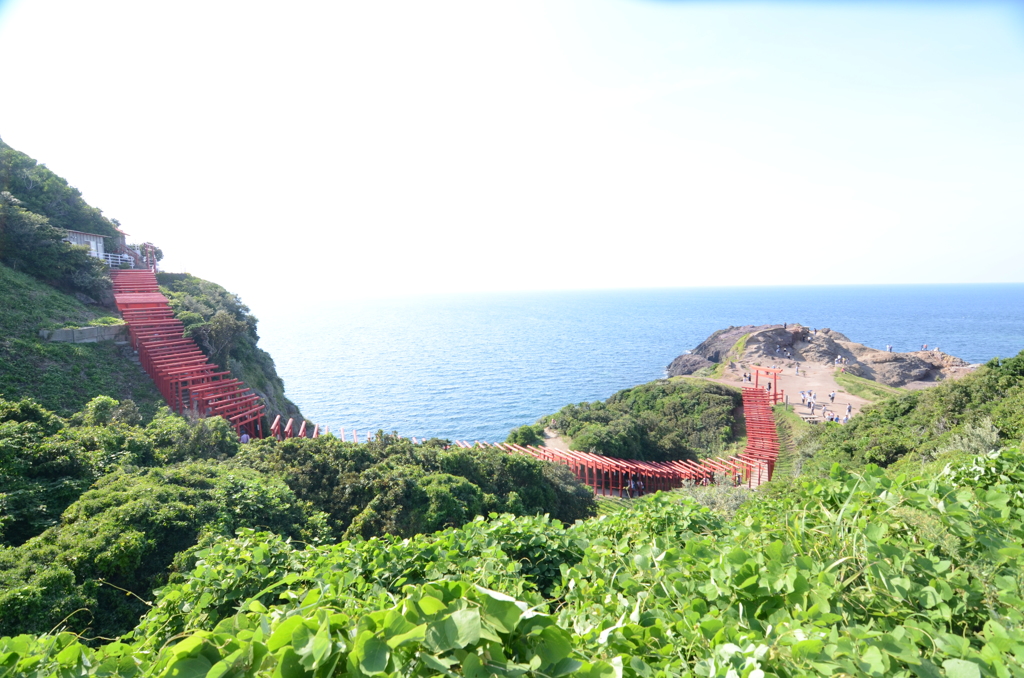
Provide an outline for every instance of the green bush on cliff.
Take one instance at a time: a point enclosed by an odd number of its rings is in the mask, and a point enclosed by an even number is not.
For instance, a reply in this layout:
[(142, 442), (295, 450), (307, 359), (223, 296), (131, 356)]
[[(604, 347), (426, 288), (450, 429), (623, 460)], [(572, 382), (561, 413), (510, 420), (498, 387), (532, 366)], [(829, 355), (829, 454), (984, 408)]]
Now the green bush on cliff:
[(328, 435), (315, 439), (263, 440), (240, 446), (229, 423), (219, 417), (192, 421), (163, 410), (145, 427), (127, 421), (134, 414), (130, 404), (100, 396), (66, 421), (31, 401), (0, 401), (0, 614), (0, 633), (43, 632), (77, 609), (70, 627), (111, 636), (128, 630), (145, 607), (138, 599), (123, 594), (125, 588), (143, 598), (167, 579), (172, 561), (189, 562), (188, 551), (206, 536), (232, 533), (238, 527), (260, 528), (316, 542), (342, 537), (368, 539), (384, 535), (406, 537), (462, 525), (490, 512), (551, 515), (569, 522), (594, 514), (592, 491), (578, 483), (568, 470), (527, 457), (486, 449), (446, 449), (443, 440), (418, 445), (381, 433), (366, 444), (345, 443)]
[(316, 439), (263, 440), (245, 445), (233, 463), (249, 466), (285, 480), (297, 495), (327, 516), (329, 528), (337, 537), (370, 537), (382, 534), (407, 536), (463, 524), (476, 516), (498, 511), (519, 514), (550, 513), (554, 518), (570, 522), (594, 514), (592, 491), (578, 483), (567, 470), (531, 458), (490, 449), (444, 449), (440, 443), (414, 445), (410, 440), (380, 433), (366, 444), (345, 443), (327, 435)]
[(82, 292), (98, 297), (110, 289), (111, 285), (106, 272), (106, 265), (98, 259), (91, 256), (86, 247), (72, 245), (64, 241), (65, 232), (50, 225), (46, 218), (5, 201), (0, 193), (0, 261), (14, 268), (60, 288)]
[(959, 452), (975, 455), (1008, 443), (1021, 442), (1024, 431), (1024, 350), (1015, 357), (1007, 360), (993, 360), (973, 373), (956, 380), (949, 380), (929, 389), (900, 394), (881, 401), (865, 409), (844, 426), (828, 425), (813, 428), (800, 443), (801, 451), (806, 458), (803, 464), (803, 473), (820, 476), (827, 474), (834, 462), (855, 470), (869, 463), (885, 466), (896, 464), (898, 469), (929, 463)]
[(0, 191), (5, 191), (18, 201), (22, 208), (45, 218), (55, 227), (114, 237), (120, 235), (115, 227), (116, 222), (104, 217), (101, 210), (86, 204), (79, 190), (69, 185), (67, 181), (27, 155), (12, 148), (0, 140)]
[(653, 382), (618, 392), (604, 402), (583, 403), (565, 406), (558, 413), (542, 418), (541, 422), (554, 428), (571, 439), (573, 449), (616, 457), (657, 461), (700, 457), (719, 452), (732, 440), (734, 421), (733, 411), (743, 403), (739, 391), (719, 384), (693, 379), (676, 379)]
[(241, 380), (264, 397), (270, 414), (301, 419), (302, 415), (294, 404), (285, 397), (283, 383), (269, 354), (258, 347), (257, 320), (239, 297), (216, 284), (188, 274), (158, 273), (157, 278), (176, 316), (185, 326), (185, 335), (194, 339), (211, 361), (231, 371), (233, 376)]
[(74, 613), (68, 623), (74, 628), (91, 630), (91, 634), (113, 637), (131, 628), (147, 607), (136, 597), (125, 595), (124, 589), (145, 596), (167, 580), (168, 569), (178, 554), (192, 547), (203, 533), (230, 535), (239, 527), (261, 527), (283, 535), (298, 536), (304, 525), (304, 513), (291, 491), (283, 483), (247, 469), (226, 468), (212, 461), (160, 469), (117, 470), (103, 477), (65, 511), (59, 523), (17, 548), (0, 549), (0, 634), (47, 631)]
[(524, 425), (511, 430), (505, 442), (523, 446), (535, 446), (543, 444), (544, 440), (544, 425), (536, 424), (534, 425)]

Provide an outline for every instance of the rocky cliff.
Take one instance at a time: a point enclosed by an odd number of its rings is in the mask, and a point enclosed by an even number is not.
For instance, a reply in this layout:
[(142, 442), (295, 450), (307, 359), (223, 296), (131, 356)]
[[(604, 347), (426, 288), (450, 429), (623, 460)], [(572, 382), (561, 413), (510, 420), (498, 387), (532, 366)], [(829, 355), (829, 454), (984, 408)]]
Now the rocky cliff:
[(802, 363), (831, 364), (841, 357), (846, 372), (891, 386), (902, 387), (933, 383), (969, 366), (962, 359), (936, 351), (898, 353), (879, 350), (852, 341), (844, 335), (831, 329), (812, 330), (800, 325), (734, 326), (715, 332), (689, 353), (678, 356), (667, 368), (669, 376), (690, 375), (701, 369), (722, 362), (745, 364), (777, 365), (792, 368)]

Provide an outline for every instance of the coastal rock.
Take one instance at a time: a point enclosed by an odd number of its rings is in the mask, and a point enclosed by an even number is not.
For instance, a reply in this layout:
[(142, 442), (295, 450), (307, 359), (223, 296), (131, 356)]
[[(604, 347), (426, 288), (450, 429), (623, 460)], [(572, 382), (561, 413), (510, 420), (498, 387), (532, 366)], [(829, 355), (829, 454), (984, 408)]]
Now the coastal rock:
[(703, 356), (695, 353), (681, 355), (674, 359), (668, 367), (668, 376), (686, 376), (692, 374), (702, 368), (711, 366), (715, 364)]
[(743, 366), (807, 362), (834, 366), (838, 357), (845, 372), (891, 386), (921, 388), (971, 367), (959, 358), (935, 351), (921, 351), (905, 353), (886, 352), (851, 341), (847, 336), (829, 328), (813, 330), (800, 325), (735, 326), (716, 331), (690, 353), (679, 356), (668, 367), (668, 376), (688, 375), (703, 367), (725, 361), (739, 363)]
[(759, 330), (763, 330), (766, 326), (751, 326), (731, 326), (726, 329), (716, 331), (694, 349), (691, 353), (705, 358), (712, 363), (720, 362), (723, 358), (743, 336)]

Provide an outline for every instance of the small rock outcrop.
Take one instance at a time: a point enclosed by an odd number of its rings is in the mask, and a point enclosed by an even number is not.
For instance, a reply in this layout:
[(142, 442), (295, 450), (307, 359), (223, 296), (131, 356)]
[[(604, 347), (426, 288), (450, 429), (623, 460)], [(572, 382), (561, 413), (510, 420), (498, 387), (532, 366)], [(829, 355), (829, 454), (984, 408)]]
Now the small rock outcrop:
[(894, 387), (923, 386), (970, 366), (965, 360), (936, 351), (921, 351), (905, 353), (886, 352), (854, 342), (841, 333), (827, 328), (814, 330), (798, 325), (733, 326), (715, 332), (690, 352), (677, 357), (667, 368), (668, 376), (685, 376), (720, 362), (736, 362), (742, 365), (776, 365), (793, 367), (801, 363), (834, 364), (838, 357), (846, 372)]
[(690, 353), (681, 355), (674, 359), (667, 368), (669, 376), (684, 376), (692, 374), (703, 368), (710, 367), (715, 364), (703, 356), (695, 353)]

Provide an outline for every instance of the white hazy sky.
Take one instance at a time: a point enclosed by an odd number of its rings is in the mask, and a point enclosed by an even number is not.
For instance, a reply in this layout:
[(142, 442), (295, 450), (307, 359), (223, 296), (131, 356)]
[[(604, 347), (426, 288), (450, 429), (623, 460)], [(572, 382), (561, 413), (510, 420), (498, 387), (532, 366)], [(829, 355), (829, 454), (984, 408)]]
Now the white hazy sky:
[(167, 252), (166, 267), (214, 279), (251, 302), (463, 291), (723, 285), (1024, 281), (1024, 12), (1022, 3), (999, 2), (656, 2), (652, 0), (235, 2), (225, 1), (0, 0), (0, 138), (61, 174), (136, 238), (155, 241)]

